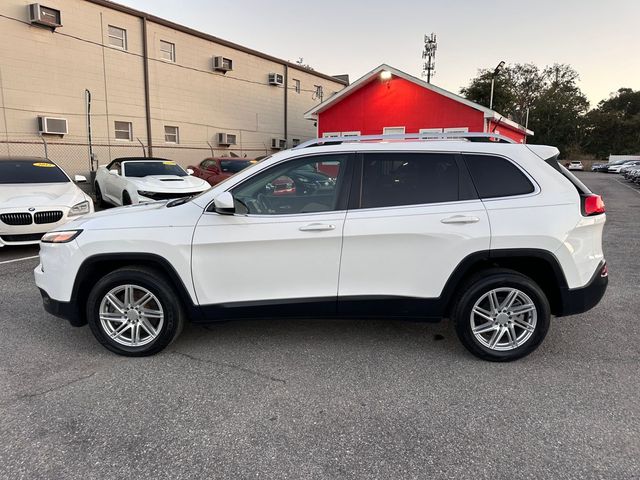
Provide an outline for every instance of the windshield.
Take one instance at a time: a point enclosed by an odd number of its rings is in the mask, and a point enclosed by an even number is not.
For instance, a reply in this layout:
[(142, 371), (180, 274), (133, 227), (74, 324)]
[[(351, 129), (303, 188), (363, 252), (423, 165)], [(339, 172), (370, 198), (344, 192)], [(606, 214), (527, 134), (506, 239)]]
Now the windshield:
[(172, 161), (130, 161), (124, 163), (124, 176), (131, 177), (143, 177), (151, 175), (173, 175), (182, 177), (187, 176), (187, 172), (174, 162)]
[(229, 173), (237, 173), (242, 170), (252, 165), (256, 161), (246, 160), (221, 160), (220, 163), (222, 172)]
[(70, 181), (64, 172), (56, 165), (45, 160), (31, 159), (33, 160), (0, 160), (0, 184), (50, 183), (66, 183)]

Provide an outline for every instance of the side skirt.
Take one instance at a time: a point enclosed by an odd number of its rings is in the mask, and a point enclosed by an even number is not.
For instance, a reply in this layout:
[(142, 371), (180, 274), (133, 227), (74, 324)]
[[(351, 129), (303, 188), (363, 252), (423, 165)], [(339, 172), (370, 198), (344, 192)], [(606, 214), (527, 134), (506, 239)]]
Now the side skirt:
[(201, 316), (192, 319), (193, 323), (208, 323), (233, 319), (303, 318), (402, 318), (429, 321), (439, 321), (444, 313), (443, 302), (439, 299), (434, 299), (388, 296), (355, 296), (353, 297), (328, 297), (239, 302), (205, 305), (200, 306)]

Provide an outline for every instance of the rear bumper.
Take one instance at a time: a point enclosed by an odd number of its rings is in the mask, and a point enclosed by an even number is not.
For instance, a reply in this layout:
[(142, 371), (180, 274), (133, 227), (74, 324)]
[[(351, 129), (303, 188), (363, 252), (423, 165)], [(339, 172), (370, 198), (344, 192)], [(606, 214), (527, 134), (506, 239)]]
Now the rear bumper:
[(605, 294), (608, 283), (608, 272), (606, 262), (602, 261), (598, 266), (590, 281), (583, 287), (571, 289), (565, 287), (561, 289), (561, 304), (560, 311), (556, 313), (556, 316), (565, 316), (577, 314), (585, 312), (591, 309), (597, 305)]
[(81, 326), (86, 324), (80, 313), (77, 305), (73, 302), (63, 302), (52, 299), (47, 293), (46, 291), (40, 288), (44, 309), (50, 314), (63, 319), (68, 320), (71, 325), (76, 326)]

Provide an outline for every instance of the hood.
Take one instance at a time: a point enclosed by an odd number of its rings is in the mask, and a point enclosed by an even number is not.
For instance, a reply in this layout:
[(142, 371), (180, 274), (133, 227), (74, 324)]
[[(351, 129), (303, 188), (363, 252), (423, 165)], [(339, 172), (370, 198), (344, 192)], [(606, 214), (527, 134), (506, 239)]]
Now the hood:
[(24, 208), (35, 207), (62, 206), (71, 207), (87, 198), (85, 194), (72, 182), (64, 183), (22, 184), (6, 184), (0, 185), (0, 208)]
[(202, 191), (209, 188), (209, 184), (202, 179), (196, 177), (190, 176), (181, 177), (176, 175), (151, 175), (144, 177), (127, 177), (127, 180), (134, 184), (139, 190), (147, 190), (161, 193)]
[(166, 206), (167, 200), (113, 208), (82, 216), (56, 229), (58, 230), (79, 229), (97, 230), (106, 229), (130, 229), (184, 226), (194, 227), (199, 217), (202, 213), (202, 208), (192, 202), (188, 202), (171, 208), (179, 210), (179, 215), (168, 215)]

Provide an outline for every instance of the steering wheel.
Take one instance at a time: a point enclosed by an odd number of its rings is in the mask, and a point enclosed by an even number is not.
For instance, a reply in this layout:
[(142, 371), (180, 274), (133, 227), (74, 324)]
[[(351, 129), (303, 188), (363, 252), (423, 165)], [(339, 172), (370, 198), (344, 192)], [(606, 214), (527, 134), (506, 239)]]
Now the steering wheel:
[(256, 208), (257, 206), (258, 213), (270, 213), (271, 209), (269, 205), (265, 194), (261, 193), (259, 193), (256, 198), (255, 203)]

